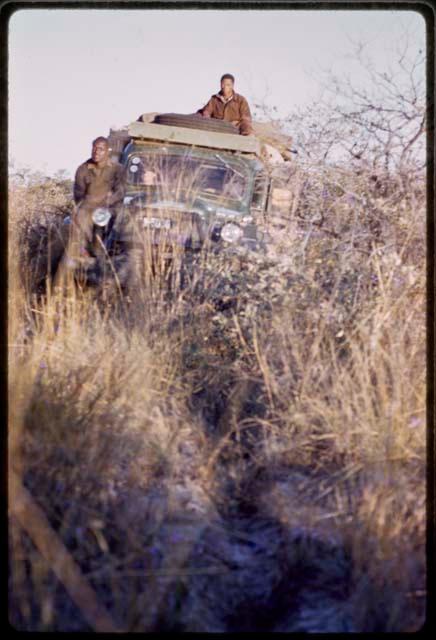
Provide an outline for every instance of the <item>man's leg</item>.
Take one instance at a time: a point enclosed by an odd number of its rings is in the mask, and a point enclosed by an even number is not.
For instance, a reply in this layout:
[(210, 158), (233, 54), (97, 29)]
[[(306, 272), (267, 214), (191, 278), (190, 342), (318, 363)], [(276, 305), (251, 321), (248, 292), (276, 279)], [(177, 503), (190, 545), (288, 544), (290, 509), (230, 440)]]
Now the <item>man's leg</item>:
[(93, 224), (92, 217), (92, 209), (81, 207), (74, 211), (70, 225), (69, 234), (64, 254), (59, 264), (54, 281), (55, 288), (60, 287), (64, 289), (73, 288), (74, 270), (82, 265), (94, 261), (89, 255), (87, 248), (92, 241)]
[(84, 258), (89, 258), (89, 249), (92, 244), (93, 236), (93, 226), (92, 213), (93, 209), (88, 207), (82, 206), (75, 211), (72, 217), (69, 240), (66, 252), (66, 257), (73, 261), (83, 261)]

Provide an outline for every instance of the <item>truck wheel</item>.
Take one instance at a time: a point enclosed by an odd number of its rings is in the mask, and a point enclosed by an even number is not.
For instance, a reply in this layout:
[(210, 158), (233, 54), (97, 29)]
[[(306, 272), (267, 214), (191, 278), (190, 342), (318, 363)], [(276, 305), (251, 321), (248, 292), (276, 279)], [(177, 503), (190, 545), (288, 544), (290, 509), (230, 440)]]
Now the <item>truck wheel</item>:
[(167, 113), (165, 114), (160, 114), (155, 117), (153, 122), (157, 124), (211, 131), (223, 133), (235, 134), (239, 134), (239, 129), (233, 124), (227, 121), (214, 118), (206, 118), (198, 114), (186, 114)]

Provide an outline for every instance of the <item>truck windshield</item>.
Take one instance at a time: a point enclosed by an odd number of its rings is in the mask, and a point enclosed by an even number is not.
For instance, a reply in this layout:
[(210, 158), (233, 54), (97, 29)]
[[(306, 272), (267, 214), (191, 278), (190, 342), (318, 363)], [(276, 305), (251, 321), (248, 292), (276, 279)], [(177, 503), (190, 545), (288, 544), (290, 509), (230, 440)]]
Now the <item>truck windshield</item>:
[(248, 177), (239, 169), (233, 168), (227, 160), (222, 160), (220, 156), (205, 159), (174, 155), (140, 154), (133, 154), (129, 159), (127, 170), (127, 182), (136, 186), (143, 186), (148, 190), (155, 190), (159, 199), (166, 199), (187, 200), (202, 194), (214, 199), (228, 199), (240, 201), (245, 196), (248, 185)]

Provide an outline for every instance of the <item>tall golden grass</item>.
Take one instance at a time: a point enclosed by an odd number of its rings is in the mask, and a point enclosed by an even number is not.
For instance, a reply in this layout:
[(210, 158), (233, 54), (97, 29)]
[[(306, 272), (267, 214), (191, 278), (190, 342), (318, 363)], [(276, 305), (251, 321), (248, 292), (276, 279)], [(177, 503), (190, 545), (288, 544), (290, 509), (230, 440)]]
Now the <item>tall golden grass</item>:
[[(369, 175), (321, 171), (309, 173), (303, 168), (293, 173), (291, 187), (298, 198), (291, 217), (275, 218), (270, 250), (265, 256), (241, 253), (202, 254), (184, 287), (164, 296), (161, 278), (143, 275), (129, 295), (102, 300), (91, 291), (76, 290), (67, 297), (50, 287), (43, 297), (31, 293), (27, 267), (35, 258), (35, 245), (29, 241), (41, 220), (56, 223), (69, 208), (68, 192), (53, 179), (31, 186), (11, 184), (9, 223), (9, 471), (16, 473), (118, 625), (135, 630), (171, 627), (167, 616), (183, 620), (184, 599), (196, 572), (182, 588), (166, 587), (181, 603), (157, 617), (140, 617), (152, 607), (149, 574), (160, 570), (152, 555), (161, 524), (183, 511), (182, 502), (166, 499), (168, 488), (183, 485), (191, 497), (199, 491), (198, 504), (213, 505), (224, 519), (241, 505), (256, 511), (263, 509), (259, 477), (266, 487), (277, 471), (290, 477), (296, 469), (304, 473), (312, 493), (268, 503), (268, 511), (287, 528), (302, 527), (338, 536), (351, 565), (343, 600), (355, 631), (413, 630), (422, 625), (425, 600), (424, 530), (425, 526), (425, 189), (388, 187), (384, 196), (374, 192)], [(89, 629), (89, 619), (78, 614), (24, 527), (14, 517), (11, 503), (11, 622), (19, 629)], [(125, 566), (146, 560), (148, 569), (126, 582)], [(206, 619), (181, 623), (181, 628), (208, 631)]]

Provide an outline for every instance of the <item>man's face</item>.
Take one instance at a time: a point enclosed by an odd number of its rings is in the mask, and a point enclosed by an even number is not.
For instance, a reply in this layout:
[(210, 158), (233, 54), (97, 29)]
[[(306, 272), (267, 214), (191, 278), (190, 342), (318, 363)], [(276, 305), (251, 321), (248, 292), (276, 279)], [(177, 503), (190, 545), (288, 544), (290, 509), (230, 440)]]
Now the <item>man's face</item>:
[(108, 144), (102, 141), (93, 144), (92, 149), (92, 160), (97, 163), (103, 163), (107, 160), (109, 153), (109, 148)]
[(229, 97), (233, 92), (233, 81), (230, 79), (225, 79), (221, 81), (221, 89), (222, 93), (225, 97)]

